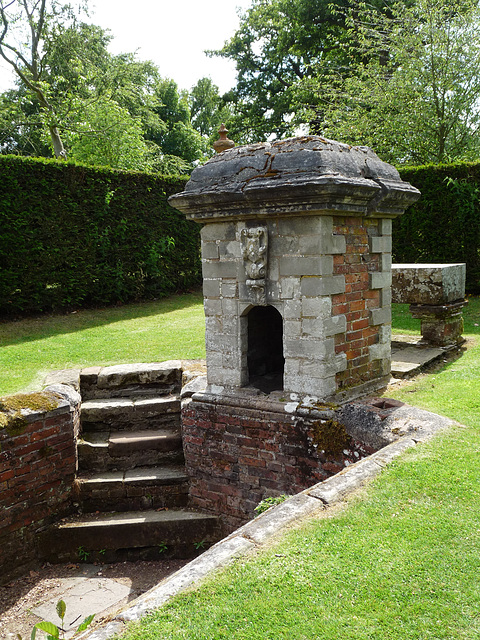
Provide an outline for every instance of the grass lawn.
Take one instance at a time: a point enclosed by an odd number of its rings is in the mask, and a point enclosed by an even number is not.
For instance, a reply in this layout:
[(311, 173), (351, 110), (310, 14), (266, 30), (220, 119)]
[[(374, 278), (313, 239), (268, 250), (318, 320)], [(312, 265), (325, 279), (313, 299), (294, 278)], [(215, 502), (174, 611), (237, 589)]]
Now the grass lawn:
[[(128, 628), (123, 638), (130, 640), (178, 639), (199, 640), (278, 640), (478, 640), (480, 636), (480, 298), (472, 298), (464, 312), (468, 349), (433, 374), (424, 374), (390, 391), (388, 395), (448, 416), (464, 423), (395, 461), (365, 492), (351, 499), (347, 506), (327, 512), (327, 517), (309, 523), (283, 537), (276, 547), (252, 557), (241, 559), (196, 590), (174, 598), (168, 605)], [(0, 325), (1, 358), (0, 389), (3, 394), (34, 384), (40, 373), (49, 369), (96, 364), (200, 357), (204, 356), (201, 295), (193, 294), (156, 302)], [(403, 333), (418, 331), (418, 324), (411, 320), (404, 305), (394, 305), (394, 330)]]
[(156, 362), (171, 359), (196, 359), (205, 357), (203, 301), (202, 294), (198, 292), (145, 303), (91, 310), (81, 310), (70, 314), (50, 316), (0, 323), (0, 395), (22, 391), (39, 389), (46, 372), (57, 369), (139, 362)]
[[(388, 395), (449, 416), (465, 424), (408, 453), (382, 473), (375, 483), (345, 507), (286, 535), (276, 546), (251, 558), (241, 559), (198, 589), (175, 598), (169, 604), (137, 624), (131, 625), (122, 637), (126, 640), (180, 639), (191, 640), (216, 640), (231, 638), (238, 640), (280, 639), (291, 640), (477, 640), (480, 636), (480, 419), (480, 299), (472, 298), (464, 314), (468, 347), (458, 359), (449, 362), (436, 373), (419, 376)], [(418, 333), (419, 325), (408, 316), (408, 307), (394, 305), (394, 329), (400, 333)]]
[[(442, 414), (474, 427), (480, 427), (480, 297), (469, 297), (469, 303), (464, 309), (465, 336), (467, 337), (467, 344), (460, 357), (449, 362), (440, 370), (433, 374), (427, 374), (418, 376), (413, 380), (394, 391), (389, 390), (389, 396), (410, 404)], [(408, 317), (408, 305), (393, 305), (394, 309), (393, 326), (394, 332), (411, 333), (415, 331), (414, 323), (421, 322)]]
[(371, 487), (342, 510), (307, 524), (283, 537), (276, 546), (253, 557), (241, 559), (196, 590), (176, 597), (170, 603), (129, 628), (122, 637), (129, 640), (231, 640), (427, 640), (474, 640), (480, 638), (480, 450), (477, 430), (458, 428), (449, 434), (402, 457), (400, 461), (391, 465)]

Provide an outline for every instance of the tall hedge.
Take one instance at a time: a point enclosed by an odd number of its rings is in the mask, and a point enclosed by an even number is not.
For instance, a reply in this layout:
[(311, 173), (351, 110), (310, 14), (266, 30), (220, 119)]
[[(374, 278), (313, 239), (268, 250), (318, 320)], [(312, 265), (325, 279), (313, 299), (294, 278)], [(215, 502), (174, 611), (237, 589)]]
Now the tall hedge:
[[(199, 227), (169, 206), (167, 200), (169, 195), (183, 190), (186, 178), (161, 176), (88, 167), (56, 161), (0, 155), (0, 315), (58, 310), (81, 306), (92, 306), (152, 298), (188, 288), (201, 281), (199, 250)], [(422, 198), (394, 223), (393, 257), (395, 262), (467, 262), (467, 291), (480, 293), (480, 163), (457, 163), (453, 164), (401, 168), (401, 177), (421, 190)]]
[(0, 155), (0, 315), (54, 310), (80, 306), (102, 305), (156, 297), (187, 288), (201, 281), (198, 225), (188, 221), (166, 203), (168, 196), (184, 189), (185, 179), (80, 166), (63, 162)]
[(421, 191), (422, 195), (419, 201), (394, 222), (393, 235), (393, 258), (396, 263), (425, 262), (442, 263), (465, 262), (467, 266), (467, 291), (480, 294), (480, 163), (456, 163), (448, 165), (436, 165), (402, 168), (400, 172), (403, 180), (411, 183)]

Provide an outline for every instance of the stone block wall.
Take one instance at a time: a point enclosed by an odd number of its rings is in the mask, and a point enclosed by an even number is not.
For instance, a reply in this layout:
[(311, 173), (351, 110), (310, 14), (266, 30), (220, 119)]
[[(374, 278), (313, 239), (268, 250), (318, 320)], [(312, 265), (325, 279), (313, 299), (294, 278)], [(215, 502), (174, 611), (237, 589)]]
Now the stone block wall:
[(421, 320), (422, 341), (432, 346), (449, 348), (458, 346), (465, 341), (462, 335), (464, 326), (463, 321), (462, 310), (466, 303), (465, 296), (466, 264), (462, 263), (454, 264), (398, 264), (392, 265), (392, 300), (397, 303), (409, 303), (412, 317)]
[[(335, 419), (334, 411), (328, 410), (318, 413), (311, 409), (303, 415), (296, 410), (297, 403), (286, 403), (245, 396), (220, 399), (206, 393), (182, 409), (182, 431), (187, 472), (190, 478), (190, 507), (214, 512), (221, 517), (224, 535), (253, 518), (255, 506), (266, 497), (284, 494), (292, 495), (338, 472), (351, 463), (372, 453), (374, 449), (347, 436)], [(340, 448), (332, 453), (322, 448), (329, 446)], [(326, 426), (327, 445), (322, 430)]]
[(75, 437), (79, 427), (79, 395), (65, 385), (56, 385), (49, 391), (33, 394), (26, 394), (21, 398), (26, 406), (35, 406), (39, 408), (18, 410), (8, 409), (10, 399), (4, 398), (0, 434), (0, 584), (23, 571), (36, 557), (36, 539), (38, 531), (71, 512), (72, 496), (72, 486), (76, 469)]
[(213, 395), (250, 385), (270, 394), (278, 391), (326, 400), (348, 399), (384, 385), (389, 374), (391, 255), (391, 221), (421, 196), (417, 189), (402, 181), (396, 168), (383, 162), (367, 147), (354, 147), (318, 136), (301, 136), (293, 138), (232, 148), (216, 156), (194, 171), (184, 191), (169, 200), (190, 218), (205, 225), (202, 232), (208, 382)]
[[(285, 361), (284, 391), (305, 393), (324, 399), (346, 389), (376, 380), (379, 385), (389, 373), (391, 228), (391, 220), (319, 215), (265, 219), (262, 224), (269, 239), (265, 299), (263, 303), (276, 307), (283, 319), (283, 345)], [(207, 224), (202, 230), (202, 252), (204, 283), (208, 383), (220, 387), (241, 387), (248, 384), (247, 351), (247, 314), (255, 304), (246, 276), (240, 238), (243, 229), (248, 228), (248, 221), (224, 221)]]

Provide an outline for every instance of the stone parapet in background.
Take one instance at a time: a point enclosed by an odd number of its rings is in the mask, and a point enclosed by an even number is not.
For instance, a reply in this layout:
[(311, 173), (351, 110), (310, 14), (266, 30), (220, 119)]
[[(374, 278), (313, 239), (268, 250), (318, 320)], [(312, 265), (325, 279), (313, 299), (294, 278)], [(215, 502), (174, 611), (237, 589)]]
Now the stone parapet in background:
[(464, 343), (462, 310), (466, 303), (465, 298), (465, 288), (466, 266), (463, 262), (456, 264), (392, 264), (392, 302), (410, 304), (410, 311), (413, 317), (421, 320), (421, 327), (422, 339), (426, 344), (442, 347), (454, 346)]

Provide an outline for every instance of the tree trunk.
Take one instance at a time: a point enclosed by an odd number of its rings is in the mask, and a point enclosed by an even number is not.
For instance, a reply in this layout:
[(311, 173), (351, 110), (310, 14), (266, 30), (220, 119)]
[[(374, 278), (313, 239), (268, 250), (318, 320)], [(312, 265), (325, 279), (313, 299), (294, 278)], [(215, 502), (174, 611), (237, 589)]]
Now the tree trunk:
[(49, 127), (50, 135), (55, 155), (56, 158), (65, 160), (67, 157), (67, 153), (65, 149), (57, 127), (53, 125)]

